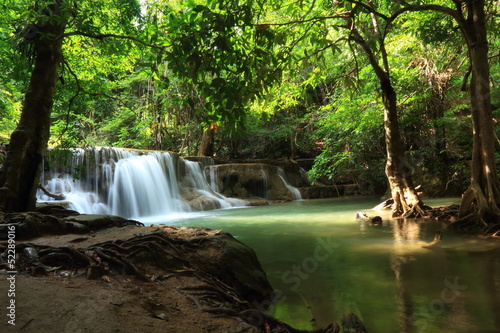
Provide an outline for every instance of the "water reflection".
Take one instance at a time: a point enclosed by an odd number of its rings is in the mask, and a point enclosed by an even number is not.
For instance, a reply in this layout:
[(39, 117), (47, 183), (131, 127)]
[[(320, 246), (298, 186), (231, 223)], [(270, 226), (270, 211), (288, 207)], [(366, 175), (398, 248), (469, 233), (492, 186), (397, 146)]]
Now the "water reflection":
[[(407, 333), (418, 332), (443, 332), (444, 327), (449, 332), (500, 332), (500, 290), (498, 281), (500, 272), (498, 244), (471, 238), (464, 238), (451, 232), (446, 233), (448, 240), (428, 248), (428, 240), (421, 239), (423, 235), (429, 236), (438, 229), (438, 225), (415, 220), (398, 219), (391, 221), (394, 243), (389, 255), (390, 266), (394, 274), (398, 308), (398, 319), (399, 331)], [(420, 274), (415, 274), (417, 270), (421, 270)]]
[(393, 221), (394, 249), (389, 256), (390, 266), (394, 273), (397, 291), (398, 303), (399, 323), (402, 333), (415, 332), (414, 317), (413, 319), (414, 311), (413, 304), (411, 300), (411, 296), (406, 285), (406, 281), (404, 275), (404, 264), (412, 260), (413, 255), (408, 253), (405, 249), (404, 244), (408, 242), (417, 243), (420, 239), (420, 224), (411, 220), (403, 219), (398, 219)]
[[(357, 222), (354, 218), (356, 212), (374, 206), (378, 199), (340, 198), (331, 200), (303, 201), (270, 206), (217, 212), (187, 220), (176, 221), (176, 225), (199, 226), (224, 229), (252, 247), (256, 252), (273, 287), (282, 291), (281, 302), (276, 305), (275, 316), (301, 329), (312, 329), (311, 318), (315, 318), (318, 327), (324, 327), (333, 320), (339, 322), (344, 314), (354, 311), (365, 324), (369, 332), (399, 333), (428, 332), (500, 332), (500, 253), (497, 242), (464, 237), (445, 231), (441, 242), (431, 248), (422, 247), (432, 240), (440, 225), (416, 220), (391, 220), (384, 216), (383, 226), (375, 227), (366, 222)], [(318, 245), (327, 241), (338, 245), (328, 256), (312, 262)], [(447, 201), (426, 201), (427, 204), (436, 205), (454, 203)]]

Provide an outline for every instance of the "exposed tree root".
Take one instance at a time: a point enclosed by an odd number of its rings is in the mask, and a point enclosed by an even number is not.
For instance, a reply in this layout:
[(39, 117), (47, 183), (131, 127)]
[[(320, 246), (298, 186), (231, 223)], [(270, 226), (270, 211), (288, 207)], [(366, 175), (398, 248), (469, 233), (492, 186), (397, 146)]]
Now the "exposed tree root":
[(116, 216), (108, 215), (83, 215), (73, 211), (64, 209), (63, 207), (53, 206), (47, 206), (33, 212), (13, 213), (6, 214), (0, 222), (0, 239), (6, 239), (7, 231), (10, 226), (14, 225), (16, 228), (16, 240), (30, 239), (46, 235), (57, 235), (71, 233), (90, 233), (88, 232), (111, 227), (138, 226), (143, 226), (143, 224), (137, 221), (130, 220)]
[(421, 201), (417, 202), (419, 203), (413, 205), (409, 205), (405, 204), (404, 207), (403, 211), (400, 215), (396, 214), (397, 215), (393, 217), (412, 218), (423, 218), (428, 216), (428, 215), (427, 211), (431, 209), (431, 207), (426, 205)]
[(428, 217), (428, 212), (432, 208), (426, 205), (419, 197), (422, 193), (416, 191), (421, 189), (420, 185), (414, 188), (407, 184), (404, 185), (399, 182), (395, 182), (394, 188), (392, 190), (392, 197), (387, 199), (373, 208), (375, 210), (392, 210), (392, 217), (397, 218), (424, 218)]
[(479, 233), (483, 233), (489, 235), (493, 234), (500, 230), (500, 210), (498, 200), (495, 195), (498, 191), (494, 189), (489, 189), (489, 195), (486, 195), (478, 183), (473, 181), (470, 187), (464, 194), (458, 212), (458, 219), (449, 227), (463, 231)]
[(60, 193), (59, 194), (53, 193), (52, 193), (45, 188), (40, 182), (38, 185), (38, 188), (42, 190), (43, 193), (50, 197), (55, 199), (56, 200), (65, 200), (65, 195)]
[[(310, 330), (306, 330), (296, 329), (266, 313), (256, 309), (248, 309), (238, 312), (233, 309), (221, 307), (213, 308), (201, 307), (201, 310), (207, 312), (226, 316), (235, 317), (250, 325), (258, 328), (263, 332), (303, 333), (338, 333), (340, 329), (339, 325), (334, 322), (330, 323), (326, 328)], [(201, 306), (198, 302), (197, 306)]]
[(450, 223), (457, 221), (458, 217), (459, 205), (453, 204), (454, 205), (447, 206), (443, 206), (435, 208), (430, 209), (427, 213), (429, 218)]
[(426, 205), (420, 200), (415, 204), (409, 204), (405, 201), (398, 200), (398, 204), (395, 205), (395, 202), (393, 198), (389, 198), (373, 208), (375, 210), (392, 210), (392, 217), (409, 218), (423, 218), (428, 217), (428, 211), (432, 209), (431, 207)]
[[(113, 275), (131, 275), (142, 281), (151, 283), (157, 280), (167, 279), (176, 276), (185, 276), (194, 277), (201, 284), (180, 289), (181, 293), (193, 301), (201, 310), (220, 315), (235, 317), (265, 332), (314, 333), (339, 333), (339, 327), (335, 322), (323, 329), (309, 330), (298, 330), (283, 322), (255, 308), (254, 302), (243, 297), (240, 292), (213, 269), (207, 266), (206, 258), (195, 255), (197, 248), (205, 249), (217, 247), (217, 243), (210, 243), (205, 238), (181, 239), (173, 239), (163, 232), (154, 232), (141, 235), (125, 240), (114, 240), (93, 245), (86, 248), (75, 248), (67, 246), (57, 247), (18, 242), (15, 249), (20, 258), (17, 263), (19, 272), (27, 272), (33, 275), (42, 275), (47, 273), (85, 276), (90, 279), (102, 278), (106, 280)], [(7, 243), (0, 244), (0, 257), (7, 255)]]

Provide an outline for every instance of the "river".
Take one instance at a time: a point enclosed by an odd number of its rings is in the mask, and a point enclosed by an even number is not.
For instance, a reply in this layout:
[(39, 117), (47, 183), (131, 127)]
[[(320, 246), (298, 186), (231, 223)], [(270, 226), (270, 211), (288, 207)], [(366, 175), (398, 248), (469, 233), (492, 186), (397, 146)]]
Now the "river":
[[(271, 309), (275, 316), (297, 328), (306, 329), (324, 327), (333, 320), (340, 323), (344, 314), (354, 312), (360, 317), (369, 332), (482, 332), (500, 332), (500, 243), (471, 237), (464, 237), (445, 230), (441, 243), (434, 247), (425, 249), (426, 242), (431, 241), (439, 227), (436, 223), (413, 220), (390, 220), (386, 215), (382, 226), (374, 227), (367, 223), (354, 220), (355, 212), (363, 210), (369, 215), (381, 215), (370, 210), (380, 200), (370, 197), (347, 197), (333, 199), (296, 201), (259, 207), (238, 208), (187, 214), (174, 218), (170, 217), (165, 223), (181, 226), (199, 226), (225, 230), (254, 249), (278, 295)], [(445, 205), (458, 202), (458, 199), (426, 200), (429, 205)], [(162, 220), (157, 217), (144, 222)]]

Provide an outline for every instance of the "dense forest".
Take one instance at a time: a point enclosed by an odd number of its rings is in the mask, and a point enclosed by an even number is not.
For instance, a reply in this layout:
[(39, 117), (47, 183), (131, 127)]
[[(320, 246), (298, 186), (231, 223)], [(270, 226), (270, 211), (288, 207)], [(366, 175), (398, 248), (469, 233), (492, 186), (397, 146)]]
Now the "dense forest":
[[(342, 332), (498, 331), (500, 327), (499, 289), (500, 181), (498, 177), (500, 100), (500, 0), (82, 0), (7, 0), (0, 3), (0, 266), (8, 324), (26, 331), (262, 332), (333, 333)], [(302, 190), (341, 196), (339, 189), (354, 188), (351, 193), (376, 195), (300, 201)], [(66, 171), (53, 163), (58, 157), (82, 157)], [(292, 166), (301, 190), (290, 185), (280, 163)], [(80, 210), (71, 199), (80, 195), (99, 210)], [(58, 191), (47, 190), (48, 179), (63, 179)], [(73, 192), (73, 184), (92, 183), (91, 187)], [(278, 182), (284, 195), (268, 196)], [(56, 200), (37, 199), (37, 192)], [(227, 183), (233, 186), (229, 192), (220, 188)]]
[(121, 0), (115, 1), (23, 0), (1, 3), (0, 38), (0, 116), (0, 137), (3, 143), (10, 143), (0, 180), (3, 211), (20, 211), (32, 208), (42, 160), (47, 147), (110, 146), (173, 151), (183, 154), (236, 159), (286, 158), (314, 161), (308, 173), (313, 182), (355, 182), (368, 193), (389, 193), (394, 200), (394, 215), (421, 216), (426, 208), (414, 187), (423, 184), (425, 191), (436, 196), (464, 194), (460, 215), (486, 227), (500, 216), (500, 186), (496, 173), (497, 122), (500, 112), (500, 5), (498, 1), (456, 0), (393, 1), (378, 0), (244, 1), (185, 1)]

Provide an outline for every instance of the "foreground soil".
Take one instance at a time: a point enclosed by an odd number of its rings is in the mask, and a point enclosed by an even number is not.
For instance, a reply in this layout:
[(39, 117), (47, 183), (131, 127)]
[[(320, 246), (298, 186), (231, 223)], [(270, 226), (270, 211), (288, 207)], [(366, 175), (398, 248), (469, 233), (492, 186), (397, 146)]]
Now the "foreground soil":
[[(71, 271), (57, 270), (41, 276), (32, 276), (21, 271), (17, 274), (15, 282), (15, 326), (8, 323), (7, 306), (10, 299), (6, 295), (10, 285), (6, 275), (0, 275), (0, 311), (1, 315), (0, 332), (145, 332), (261, 332), (255, 328), (233, 317), (218, 317), (213, 314), (202, 311), (194, 298), (183, 292), (184, 288), (199, 286), (201, 282), (195, 277), (177, 276), (152, 282), (143, 282), (131, 276), (121, 275), (105, 275), (97, 279), (88, 279), (83, 275), (76, 275)], [(122, 228), (111, 228), (96, 232), (89, 236), (72, 234), (42, 237), (25, 242), (56, 247), (69, 246), (77, 248), (85, 248), (92, 245), (115, 239), (127, 239), (142, 232), (153, 231), (155, 227), (140, 227), (131, 226)], [(190, 233), (189, 227), (184, 232)]]

